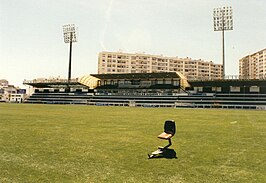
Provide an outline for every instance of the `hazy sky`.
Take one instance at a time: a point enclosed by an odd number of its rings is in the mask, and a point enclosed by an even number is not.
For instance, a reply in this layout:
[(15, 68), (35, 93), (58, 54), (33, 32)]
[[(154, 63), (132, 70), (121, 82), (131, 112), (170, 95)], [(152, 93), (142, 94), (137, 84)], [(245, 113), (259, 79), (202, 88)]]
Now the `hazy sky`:
[(97, 72), (98, 53), (102, 51), (116, 51), (120, 50), (131, 53), (142, 52), (167, 56), (189, 57), (195, 59), (201, 59), (218, 63), (222, 63), (221, 50), (221, 32), (213, 32), (213, 8), (231, 5), (233, 9), (234, 31), (226, 31), (226, 75), (238, 75), (238, 62), (240, 58), (260, 50), (266, 48), (266, 0), (147, 0), (0, 0), (0, 79), (8, 79), (10, 83), (21, 87), (24, 79), (30, 80), (41, 77), (58, 77), (67, 78), (68, 72), (68, 63), (69, 45), (64, 43), (62, 25), (74, 23), (78, 28), (78, 42), (73, 44), (72, 71), (72, 76), (76, 77)]

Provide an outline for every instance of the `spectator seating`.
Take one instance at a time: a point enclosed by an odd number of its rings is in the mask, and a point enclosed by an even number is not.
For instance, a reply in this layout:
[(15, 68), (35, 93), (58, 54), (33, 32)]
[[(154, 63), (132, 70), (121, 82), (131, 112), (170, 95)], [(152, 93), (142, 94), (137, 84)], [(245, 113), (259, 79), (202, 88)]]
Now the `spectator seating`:
[(266, 109), (266, 94), (228, 94), (216, 93), (188, 94), (186, 93), (174, 95), (133, 95), (94, 95), (91, 93), (82, 92), (76, 93), (52, 93), (35, 93), (25, 102), (30, 103), (59, 104), (83, 104), (87, 105), (108, 106), (125, 106), (148, 107), (165, 107), (188, 108), (218, 108), (251, 109)]

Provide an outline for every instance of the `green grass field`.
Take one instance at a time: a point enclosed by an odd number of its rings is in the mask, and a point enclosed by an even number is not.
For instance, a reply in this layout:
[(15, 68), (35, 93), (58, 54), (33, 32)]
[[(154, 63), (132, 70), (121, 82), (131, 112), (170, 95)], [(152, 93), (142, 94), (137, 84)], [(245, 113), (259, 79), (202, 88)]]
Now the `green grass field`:
[[(210, 183), (219, 182), (262, 183), (266, 182), (266, 111), (244, 110), (194, 109), (152, 108), (108, 107), (66, 105), (0, 104), (0, 182), (117, 182), (159, 182), (188, 183), (195, 182)], [(163, 131), (163, 127), (165, 119), (175, 119), (177, 131), (172, 140), (172, 147), (177, 153), (177, 159), (147, 159), (147, 153), (155, 150), (160, 145), (166, 145), (167, 141), (157, 139), (157, 135)]]

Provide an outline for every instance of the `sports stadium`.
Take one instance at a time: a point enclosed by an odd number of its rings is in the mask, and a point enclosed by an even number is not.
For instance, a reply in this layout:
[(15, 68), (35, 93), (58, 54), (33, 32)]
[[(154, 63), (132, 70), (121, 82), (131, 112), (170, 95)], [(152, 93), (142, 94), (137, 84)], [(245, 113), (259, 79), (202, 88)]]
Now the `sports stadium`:
[[(31, 92), (25, 101), (15, 98), (4, 103), (0, 101), (0, 182), (7, 183), (71, 182), (78, 183), (164, 183), (266, 183), (266, 177), (266, 139), (265, 126), (266, 108), (266, 48), (239, 60), (239, 77), (225, 76), (225, 57), (224, 31), (233, 30), (232, 6), (214, 8), (213, 15), (214, 30), (222, 33), (222, 64), (216, 64), (210, 60), (194, 59), (186, 57), (156, 55), (143, 53), (101, 52), (98, 56), (98, 72), (71, 78), (72, 52), (72, 43), (77, 42), (78, 31), (74, 24), (63, 25), (64, 42), (69, 44), (68, 79), (54, 78), (39, 78), (23, 81), (23, 85), (28, 85)], [(4, 64), (2, 68), (15, 73), (31, 70), (40, 74), (30, 63), (35, 63), (39, 67), (48, 67), (47, 61), (60, 63), (60, 51), (55, 45), (57, 31), (53, 27), (62, 21), (75, 20), (84, 26), (80, 56), (86, 63), (94, 57), (88, 57), (90, 52), (95, 53), (99, 50), (99, 46), (106, 50), (104, 43), (108, 41), (113, 48), (124, 45), (131, 50), (160, 50), (164, 52), (170, 48), (169, 52), (196, 51), (200, 56), (203, 52), (212, 57), (217, 54), (217, 49), (207, 31), (202, 15), (209, 15), (203, 12), (217, 3), (217, 2), (176, 1), (158, 4), (159, 1), (63, 1), (38, 1), (38, 3), (5, 1), (3, 8), (4, 28), (3, 61), (11, 63), (7, 68)], [(261, 28), (263, 29), (260, 10), (265, 12), (261, 3), (240, 2), (236, 15), (241, 19), (243, 32), (238, 31), (233, 43), (234, 54), (250, 51), (264, 45)], [(13, 87), (5, 94), (12, 98)], [(23, 63), (25, 70), (13, 61)], [(247, 8), (256, 10), (252, 16)], [(59, 73), (58, 66), (54, 72)], [(84, 64), (78, 63), (86, 69)], [(230, 59), (231, 63), (237, 60)]]

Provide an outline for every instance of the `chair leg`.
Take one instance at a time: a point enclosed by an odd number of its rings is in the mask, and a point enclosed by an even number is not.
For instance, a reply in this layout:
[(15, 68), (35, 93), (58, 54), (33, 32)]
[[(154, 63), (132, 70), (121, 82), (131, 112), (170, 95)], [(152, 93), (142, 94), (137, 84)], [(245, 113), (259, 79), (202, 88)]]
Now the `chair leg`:
[(171, 146), (172, 145), (171, 140), (172, 139), (168, 139), (169, 144), (164, 147), (163, 146), (163, 150), (164, 150)]

